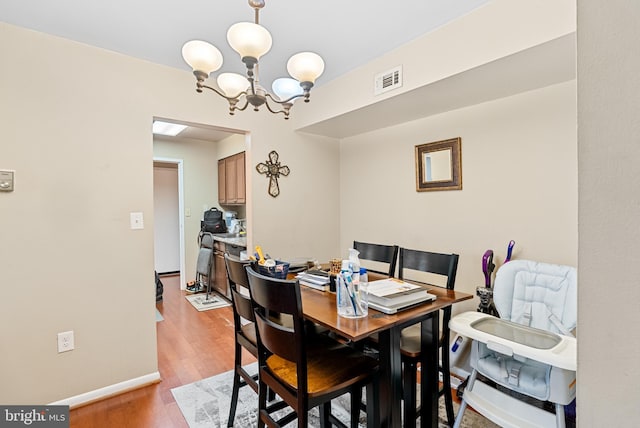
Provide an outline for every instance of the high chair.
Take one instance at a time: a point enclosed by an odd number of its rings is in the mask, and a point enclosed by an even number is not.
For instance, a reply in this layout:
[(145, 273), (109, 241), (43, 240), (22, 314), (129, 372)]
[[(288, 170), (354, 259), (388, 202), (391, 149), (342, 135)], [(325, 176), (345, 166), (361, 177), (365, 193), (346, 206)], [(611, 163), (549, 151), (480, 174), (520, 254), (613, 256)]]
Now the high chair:
[[(471, 360), (472, 372), (464, 392), (461, 405), (454, 426), (459, 427), (467, 405), (494, 422), (504, 427), (565, 427), (564, 406), (572, 402), (576, 393), (576, 355), (577, 343), (571, 332), (576, 328), (577, 310), (577, 275), (576, 268), (516, 259), (504, 265), (497, 271), (493, 293), (494, 302), (500, 318), (480, 312), (466, 312), (453, 317), (450, 323), (450, 329), (472, 339)], [(536, 400), (553, 403), (555, 407), (555, 414), (532, 402)]]

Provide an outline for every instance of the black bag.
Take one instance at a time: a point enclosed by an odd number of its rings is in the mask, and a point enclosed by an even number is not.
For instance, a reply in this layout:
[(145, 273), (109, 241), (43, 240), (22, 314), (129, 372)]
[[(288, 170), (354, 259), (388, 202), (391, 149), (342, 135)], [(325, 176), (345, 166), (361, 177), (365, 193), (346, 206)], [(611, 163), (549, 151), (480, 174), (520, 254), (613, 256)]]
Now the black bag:
[(156, 270), (155, 274), (156, 292), (156, 302), (164, 300), (163, 299), (163, 284), (160, 279), (158, 274)]
[(204, 218), (201, 224), (201, 232), (218, 233), (225, 233), (227, 230), (225, 221), (223, 219), (223, 212), (214, 207), (204, 212)]

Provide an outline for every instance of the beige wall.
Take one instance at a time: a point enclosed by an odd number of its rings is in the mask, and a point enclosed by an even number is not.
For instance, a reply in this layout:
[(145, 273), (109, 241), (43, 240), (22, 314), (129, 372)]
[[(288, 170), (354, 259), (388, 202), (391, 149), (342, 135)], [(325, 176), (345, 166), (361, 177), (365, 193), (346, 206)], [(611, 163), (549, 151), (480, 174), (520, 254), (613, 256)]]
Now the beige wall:
[(578, 72), (579, 206), (579, 275), (580, 281), (578, 309), (578, 426), (586, 428), (636, 426), (640, 420), (640, 408), (637, 403), (640, 379), (640, 330), (637, 326), (638, 319), (640, 264), (640, 229), (637, 222), (640, 217), (640, 121), (638, 116), (640, 95), (640, 58), (637, 54), (637, 46), (640, 39), (640, 4), (630, 1), (601, 2), (596, 0), (581, 0), (578, 4)]
[(244, 151), (246, 148), (246, 136), (243, 134), (235, 134), (217, 142), (218, 152), (218, 160), (235, 154)]
[[(486, 249), (493, 249), (498, 267), (505, 257), (507, 245), (511, 239), (516, 241), (513, 257), (573, 265), (577, 265), (577, 185), (575, 81), (442, 114), (346, 139), (341, 142), (341, 256), (346, 256), (346, 250), (354, 240), (395, 244), (409, 248), (460, 254), (456, 289), (475, 294), (475, 288), (484, 283), (481, 265), (482, 256)], [(416, 192), (415, 145), (461, 136), (463, 189), (459, 191)], [(477, 301), (459, 305), (456, 309), (476, 309)]]

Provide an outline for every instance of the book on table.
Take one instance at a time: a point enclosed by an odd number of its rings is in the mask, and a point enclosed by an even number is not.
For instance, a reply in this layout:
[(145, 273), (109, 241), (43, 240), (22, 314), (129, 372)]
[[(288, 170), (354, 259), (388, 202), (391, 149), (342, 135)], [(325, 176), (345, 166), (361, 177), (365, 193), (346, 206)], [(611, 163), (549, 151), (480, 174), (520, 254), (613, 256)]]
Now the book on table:
[(422, 303), (436, 299), (435, 295), (428, 293), (428, 289), (423, 286), (405, 282), (395, 278), (389, 278), (381, 280), (370, 282), (367, 289), (368, 295), (369, 306), (384, 313), (395, 313), (399, 310), (404, 309)]
[(330, 281), (329, 277), (328, 272), (318, 271), (308, 271), (299, 273), (296, 277), (301, 285), (304, 285), (308, 287), (323, 291), (329, 290), (330, 285)]

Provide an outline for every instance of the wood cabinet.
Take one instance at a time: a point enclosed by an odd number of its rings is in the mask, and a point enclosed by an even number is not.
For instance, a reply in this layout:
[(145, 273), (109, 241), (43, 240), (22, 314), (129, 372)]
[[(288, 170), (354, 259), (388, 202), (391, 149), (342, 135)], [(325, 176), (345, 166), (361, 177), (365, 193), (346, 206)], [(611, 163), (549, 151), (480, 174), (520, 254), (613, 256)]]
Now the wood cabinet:
[(227, 280), (225, 260), (224, 259), (225, 248), (225, 244), (217, 241), (214, 244), (214, 267), (215, 271), (214, 276), (214, 281), (213, 288), (227, 298), (231, 300), (231, 295)]
[(226, 164), (225, 159), (219, 159), (218, 162), (218, 197), (220, 203), (226, 203)]
[(218, 160), (218, 196), (220, 204), (233, 205), (244, 204), (246, 201), (245, 171), (245, 152), (241, 152), (232, 156)]
[(224, 257), (225, 253), (229, 254), (236, 257), (240, 257), (241, 251), (246, 250), (246, 247), (220, 241), (216, 239), (213, 244), (214, 252), (214, 270), (212, 286), (213, 289), (231, 301), (231, 292), (228, 281), (226, 270), (226, 265)]

